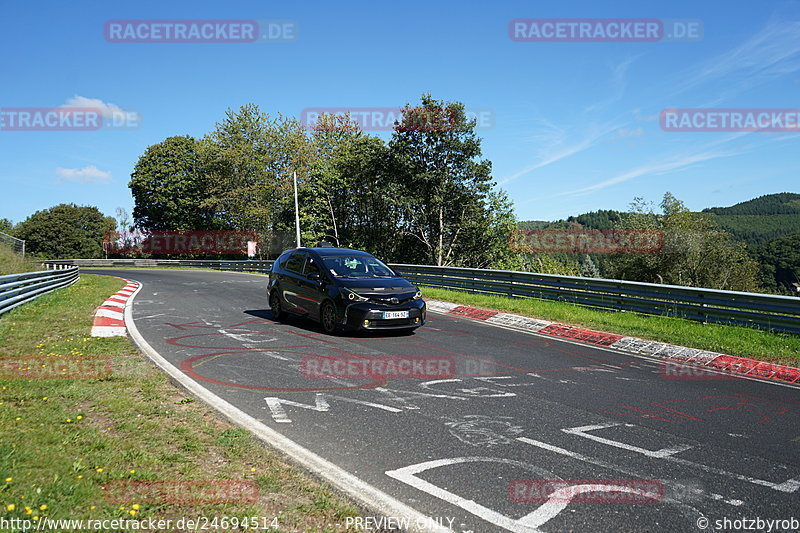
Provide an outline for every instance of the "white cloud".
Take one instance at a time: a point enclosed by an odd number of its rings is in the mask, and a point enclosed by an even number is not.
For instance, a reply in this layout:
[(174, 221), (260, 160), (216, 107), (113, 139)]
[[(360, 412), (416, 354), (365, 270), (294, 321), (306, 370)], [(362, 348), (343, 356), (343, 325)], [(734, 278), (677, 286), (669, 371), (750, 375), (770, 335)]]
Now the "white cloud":
[(638, 137), (644, 135), (644, 129), (640, 127), (633, 129), (624, 128), (620, 128), (617, 132), (620, 137)]
[(102, 100), (90, 98), (78, 95), (75, 95), (68, 99), (66, 103), (61, 106), (72, 108), (76, 107), (97, 109), (101, 110), (103, 118), (108, 119), (112, 119), (116, 117), (126, 116), (126, 111), (115, 104), (103, 102)]
[(565, 136), (564, 131), (551, 126), (551, 128), (557, 132), (551, 137), (551, 141), (546, 143), (546, 148), (539, 153), (539, 161), (523, 169), (504, 179), (499, 181), (498, 185), (504, 185), (534, 171), (553, 164), (557, 162), (587, 150), (593, 147), (602, 141), (608, 135), (620, 127), (616, 124), (612, 124), (596, 129), (579, 141), (568, 145), (564, 142)]
[(112, 177), (111, 173), (98, 169), (95, 165), (91, 165), (79, 169), (57, 168), (56, 172), (59, 176), (55, 183), (61, 183), (67, 181), (72, 181), (87, 184), (103, 184), (109, 182)]

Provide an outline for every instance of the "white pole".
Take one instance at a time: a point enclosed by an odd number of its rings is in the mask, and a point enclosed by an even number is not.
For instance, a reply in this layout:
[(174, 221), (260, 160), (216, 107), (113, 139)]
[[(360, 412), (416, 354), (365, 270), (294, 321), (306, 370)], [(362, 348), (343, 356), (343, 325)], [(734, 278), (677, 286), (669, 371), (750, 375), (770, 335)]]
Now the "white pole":
[(299, 215), (298, 196), (297, 187), (296, 172), (293, 172), (294, 194), (295, 205), (296, 233), (296, 243), (298, 248), (301, 247), (300, 222)]

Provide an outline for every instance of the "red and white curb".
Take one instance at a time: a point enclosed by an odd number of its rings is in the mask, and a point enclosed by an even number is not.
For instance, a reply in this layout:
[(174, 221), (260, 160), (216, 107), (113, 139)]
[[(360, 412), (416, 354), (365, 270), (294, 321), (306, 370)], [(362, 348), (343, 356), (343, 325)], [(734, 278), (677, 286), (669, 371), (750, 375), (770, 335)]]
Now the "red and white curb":
[(569, 339), (642, 355), (653, 356), (688, 364), (706, 367), (725, 372), (791, 383), (800, 384), (800, 369), (756, 360), (636, 338), (580, 328), (513, 314), (504, 313), (434, 300), (425, 300), (429, 311), (455, 315), (492, 324), (534, 332), (539, 334)]
[(95, 314), (94, 322), (91, 331), (91, 337), (105, 337), (126, 336), (126, 329), (124, 315), (124, 310), (127, 305), (129, 297), (139, 288), (139, 283), (134, 281), (124, 280), (128, 282), (125, 287), (107, 299), (98, 309)]

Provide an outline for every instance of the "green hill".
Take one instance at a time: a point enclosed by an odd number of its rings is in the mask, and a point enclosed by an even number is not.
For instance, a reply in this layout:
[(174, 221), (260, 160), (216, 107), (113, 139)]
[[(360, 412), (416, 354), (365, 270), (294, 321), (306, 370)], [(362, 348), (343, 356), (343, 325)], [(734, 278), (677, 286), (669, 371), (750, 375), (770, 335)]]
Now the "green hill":
[(739, 239), (751, 244), (761, 244), (792, 233), (800, 232), (800, 194), (792, 193), (777, 193), (763, 196), (728, 207), (716, 207), (704, 209), (703, 212), (712, 213), (717, 223), (724, 229), (735, 235)]
[[(738, 239), (746, 242), (751, 245), (759, 245), (790, 234), (800, 232), (800, 193), (779, 193), (766, 195), (728, 207), (715, 207), (704, 209), (703, 212), (712, 214), (715, 220), (722, 228), (731, 233)], [(567, 219), (552, 222), (544, 221), (523, 221), (518, 224), (519, 229), (530, 229), (565, 228), (577, 223), (589, 229), (604, 229), (613, 227), (615, 222), (626, 214), (612, 210), (600, 210), (569, 217)]]

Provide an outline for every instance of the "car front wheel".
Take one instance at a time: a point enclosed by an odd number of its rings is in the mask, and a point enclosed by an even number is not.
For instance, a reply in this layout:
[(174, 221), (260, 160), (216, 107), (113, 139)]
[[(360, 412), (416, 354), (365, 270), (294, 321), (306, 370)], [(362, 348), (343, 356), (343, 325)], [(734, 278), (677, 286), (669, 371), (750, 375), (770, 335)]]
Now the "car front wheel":
[(339, 330), (336, 318), (336, 311), (334, 305), (329, 300), (322, 305), (320, 312), (320, 322), (323, 330), (328, 334), (334, 334)]

